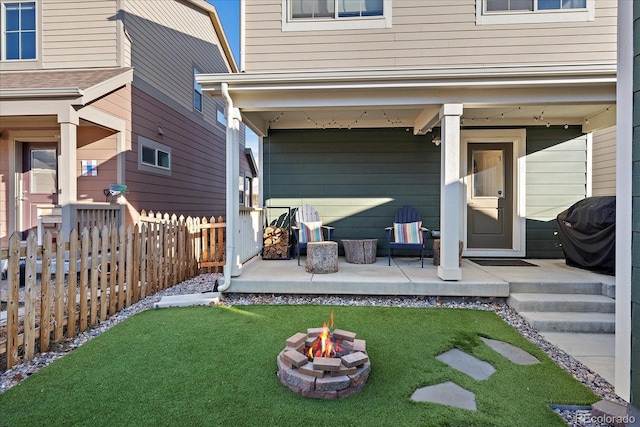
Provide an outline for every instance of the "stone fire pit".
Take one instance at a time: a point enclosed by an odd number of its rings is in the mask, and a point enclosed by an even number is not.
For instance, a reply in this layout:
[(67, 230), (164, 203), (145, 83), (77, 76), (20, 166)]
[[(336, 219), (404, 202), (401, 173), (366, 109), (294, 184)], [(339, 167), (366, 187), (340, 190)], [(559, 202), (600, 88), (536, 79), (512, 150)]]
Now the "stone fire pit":
[[(280, 382), (291, 390), (306, 397), (325, 399), (335, 399), (348, 396), (364, 388), (371, 369), (371, 365), (366, 350), (366, 341), (356, 338), (356, 333), (335, 329), (332, 334), (327, 328), (309, 328), (306, 333), (297, 333), (286, 340), (286, 346), (277, 357), (278, 375)], [(330, 357), (312, 357), (308, 355), (310, 350), (317, 346), (323, 332), (328, 333), (328, 339), (339, 346), (340, 350)]]

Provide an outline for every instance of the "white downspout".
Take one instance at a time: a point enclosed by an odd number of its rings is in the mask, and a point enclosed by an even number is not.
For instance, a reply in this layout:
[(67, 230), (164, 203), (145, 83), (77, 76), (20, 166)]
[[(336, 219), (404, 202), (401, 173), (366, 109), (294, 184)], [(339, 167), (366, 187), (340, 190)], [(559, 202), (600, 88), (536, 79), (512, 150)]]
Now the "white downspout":
[(218, 291), (222, 292), (228, 289), (231, 284), (231, 277), (240, 275), (241, 265), (239, 257), (235, 250), (235, 246), (236, 241), (239, 237), (237, 227), (238, 222), (239, 198), (238, 178), (239, 176), (239, 131), (241, 118), (239, 109), (234, 108), (232, 99), (229, 92), (227, 83), (221, 83), (222, 94), (226, 101), (226, 117), (227, 121), (226, 142), (226, 219), (227, 226), (226, 247), (226, 263), (224, 269), (224, 282), (218, 285)]

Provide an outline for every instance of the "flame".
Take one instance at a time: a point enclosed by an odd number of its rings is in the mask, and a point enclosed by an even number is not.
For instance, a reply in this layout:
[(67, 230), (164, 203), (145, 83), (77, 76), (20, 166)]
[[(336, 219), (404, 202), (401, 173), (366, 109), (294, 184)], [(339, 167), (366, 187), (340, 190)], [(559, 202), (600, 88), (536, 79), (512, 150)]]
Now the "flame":
[(344, 350), (340, 345), (340, 340), (333, 340), (330, 331), (330, 327), (333, 327), (334, 321), (334, 314), (332, 310), (330, 318), (330, 323), (325, 322), (323, 323), (322, 332), (320, 333), (307, 352), (307, 355), (311, 361), (316, 357), (322, 357), (331, 358), (336, 357), (337, 353)]

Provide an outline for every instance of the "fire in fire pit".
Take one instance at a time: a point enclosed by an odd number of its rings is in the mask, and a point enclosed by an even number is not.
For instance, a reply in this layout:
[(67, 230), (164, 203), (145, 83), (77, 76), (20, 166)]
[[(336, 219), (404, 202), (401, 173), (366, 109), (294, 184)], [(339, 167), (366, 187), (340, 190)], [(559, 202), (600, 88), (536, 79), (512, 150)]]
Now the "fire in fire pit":
[(291, 390), (306, 397), (329, 399), (335, 399), (348, 396), (362, 389), (365, 385), (371, 370), (371, 365), (366, 350), (366, 341), (356, 338), (356, 334), (352, 332), (336, 329), (331, 332), (330, 328), (333, 324), (333, 313), (332, 313), (330, 326), (325, 323), (322, 328), (309, 328), (306, 333), (297, 333), (286, 340), (286, 346), (277, 357), (278, 375), (281, 382)]
[[(335, 358), (339, 358), (348, 353), (350, 351), (341, 345), (341, 339), (331, 334), (330, 327), (333, 327), (333, 313), (332, 311), (330, 326), (325, 322), (316, 339), (312, 343), (310, 347), (306, 348), (304, 353), (308, 356), (310, 361), (313, 361), (315, 357)], [(308, 336), (313, 335), (317, 332), (314, 330), (308, 330)]]

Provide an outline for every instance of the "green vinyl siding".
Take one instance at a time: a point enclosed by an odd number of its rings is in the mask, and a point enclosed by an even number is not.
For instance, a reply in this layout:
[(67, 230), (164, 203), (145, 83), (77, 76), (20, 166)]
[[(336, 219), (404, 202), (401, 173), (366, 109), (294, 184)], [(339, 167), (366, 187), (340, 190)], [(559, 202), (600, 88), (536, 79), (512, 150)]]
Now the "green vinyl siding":
[(526, 256), (530, 258), (564, 258), (556, 230), (556, 218), (558, 214), (587, 196), (587, 137), (580, 132), (580, 126), (572, 126), (567, 129), (562, 126), (554, 126), (550, 128), (542, 127), (527, 128), (526, 159), (526, 227), (527, 233)]
[[(272, 130), (264, 142), (264, 189), (266, 206), (284, 206), (297, 207), (304, 203), (314, 206), (319, 212), (324, 224), (335, 227), (335, 240), (359, 238), (378, 238), (378, 255), (386, 255), (387, 247), (384, 228), (391, 226), (396, 210), (406, 204), (412, 205), (419, 210), (424, 227), (439, 229), (440, 217), (440, 148), (430, 142), (430, 136), (415, 136), (404, 129), (303, 130)], [(526, 185), (527, 233), (527, 257), (562, 259), (563, 255), (556, 232), (555, 218), (559, 213), (586, 196), (586, 137), (580, 133), (580, 127), (560, 127), (539, 127), (527, 129)]]
[(408, 203), (419, 210), (424, 226), (439, 228), (440, 149), (431, 143), (429, 136), (415, 136), (404, 129), (351, 130), (320, 130), (292, 131), (272, 130), (264, 143), (264, 179), (265, 205), (297, 207), (304, 203), (314, 206), (318, 211), (324, 224), (335, 227), (334, 238), (338, 240), (360, 238), (378, 238), (379, 255), (386, 254), (385, 227), (391, 226), (396, 210)]

